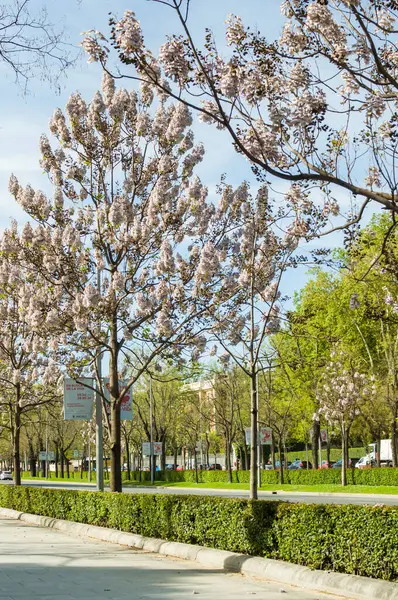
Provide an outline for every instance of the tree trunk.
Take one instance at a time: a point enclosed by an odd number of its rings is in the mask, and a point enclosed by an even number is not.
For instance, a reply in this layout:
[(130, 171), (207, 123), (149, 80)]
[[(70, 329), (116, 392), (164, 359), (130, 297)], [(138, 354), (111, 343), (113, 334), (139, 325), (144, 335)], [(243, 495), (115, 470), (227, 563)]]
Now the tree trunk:
[(176, 448), (174, 448), (174, 469), (178, 468), (177, 467), (178, 457), (178, 449)]
[(20, 444), (21, 415), (19, 403), (20, 387), (17, 383), (17, 393), (16, 391), (17, 399), (15, 410), (14, 419), (15, 419), (12, 430), (13, 452), (14, 481), (16, 486), (21, 486)]
[(129, 437), (125, 436), (125, 441), (127, 460), (126, 459), (127, 465), (127, 478), (130, 482), (131, 478), (131, 471), (130, 452), (130, 448), (128, 438)]
[(397, 445), (398, 447), (397, 438), (397, 409), (395, 409), (391, 426), (391, 437), (392, 457), (393, 467), (398, 467), (398, 450)]
[(329, 432), (328, 433), (326, 449), (326, 457), (328, 469), (330, 466), (331, 448), (331, 446)]
[(120, 410), (120, 405), (115, 402), (112, 397), (111, 408), (111, 462), (110, 485), (110, 492), (122, 492), (121, 466), (121, 450), (120, 437), (121, 433)]
[(314, 420), (312, 425), (311, 436), (312, 449), (313, 467), (314, 470), (318, 470), (319, 465), (318, 450), (319, 446), (320, 430), (320, 422), (315, 420)]
[(59, 462), (59, 448), (57, 444), (56, 443), (55, 450), (55, 477), (58, 478), (59, 472), (58, 464)]
[(65, 465), (64, 458), (64, 453), (62, 447), (60, 449), (60, 472), (61, 478), (64, 478), (64, 469)]
[(343, 423), (341, 431), (342, 439), (342, 458), (341, 481), (341, 485), (346, 487), (347, 483), (347, 475), (346, 471), (347, 465), (346, 459), (347, 461), (347, 436), (345, 428), (345, 426)]
[(230, 449), (230, 443), (228, 439), (226, 439), (225, 448), (226, 468), (228, 472), (228, 482), (232, 484), (232, 469), (231, 464)]
[(280, 464), (279, 475), (279, 482), (282, 486), (284, 483), (284, 455), (283, 453), (281, 440), (279, 440), (278, 443), (279, 460)]
[(28, 440), (29, 456), (30, 473), (32, 477), (36, 477), (37, 473), (36, 468), (36, 458), (34, 450), (33, 445), (30, 439)]
[(252, 365), (250, 378), (251, 384), (251, 437), (250, 460), (250, 499), (255, 501), (258, 497), (257, 488), (257, 448), (258, 438), (257, 434), (258, 418), (258, 407), (257, 388), (256, 373), (254, 367)]
[(381, 444), (380, 433), (378, 433), (376, 441), (376, 463), (377, 467), (380, 467), (381, 465), (381, 458), (380, 454), (381, 450)]
[(66, 468), (67, 477), (69, 480), (70, 476), (70, 467), (68, 458), (66, 456), (64, 451), (63, 454), (65, 460)]
[(163, 473), (165, 472), (166, 466), (166, 439), (164, 435), (162, 435), (160, 440), (162, 443), (162, 451), (160, 461), (160, 468)]

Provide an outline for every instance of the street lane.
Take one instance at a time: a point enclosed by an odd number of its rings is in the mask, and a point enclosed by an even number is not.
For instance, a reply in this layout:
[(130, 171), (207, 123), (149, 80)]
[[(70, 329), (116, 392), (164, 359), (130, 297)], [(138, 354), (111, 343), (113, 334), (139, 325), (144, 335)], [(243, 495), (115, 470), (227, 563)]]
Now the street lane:
[(241, 600), (251, 595), (270, 600), (280, 600), (282, 594), (292, 600), (331, 600), (337, 597), (301, 589), (283, 584), (244, 577), (238, 574), (226, 573), (216, 568), (206, 568), (193, 562), (167, 558), (163, 556), (113, 544), (78, 538), (59, 531), (31, 525), (22, 522), (1, 518), (0, 523), (0, 600), (7, 600), (186, 600), (197, 594), (201, 600)]
[[(304, 492), (297, 492), (279, 491), (276, 493), (265, 491), (259, 491), (259, 499), (266, 500), (280, 500), (292, 502), (301, 502), (310, 504), (353, 504), (357, 505), (372, 504), (384, 504), (394, 506), (398, 506), (398, 495), (372, 494), (344, 494), (340, 493), (332, 494)], [(249, 490), (235, 490), (173, 487), (124, 487), (123, 491), (127, 493), (140, 493), (151, 494), (155, 493), (166, 494), (204, 495), (235, 498), (249, 498)], [(37, 487), (58, 489), (95, 490), (95, 484), (72, 482), (74, 483), (29, 480), (23, 480), (23, 485)], [(13, 485), (12, 482), (4, 482), (0, 481), (0, 484), (7, 485)]]

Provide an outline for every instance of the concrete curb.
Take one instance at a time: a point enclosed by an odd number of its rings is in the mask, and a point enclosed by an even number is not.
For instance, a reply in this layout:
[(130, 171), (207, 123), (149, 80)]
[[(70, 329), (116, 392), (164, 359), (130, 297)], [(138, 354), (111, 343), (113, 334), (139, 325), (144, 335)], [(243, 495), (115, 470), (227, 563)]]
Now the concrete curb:
[(35, 515), (4, 508), (0, 508), (0, 517), (8, 517), (44, 527), (56, 529), (74, 535), (122, 545), (181, 559), (195, 561), (206, 567), (216, 567), (226, 571), (240, 573), (244, 575), (295, 586), (309, 590), (330, 593), (340, 597), (361, 600), (398, 600), (398, 588), (397, 584), (360, 576), (313, 570), (309, 568), (271, 559), (256, 557), (177, 542), (170, 542), (159, 539), (149, 538), (136, 534), (126, 533), (111, 529)]

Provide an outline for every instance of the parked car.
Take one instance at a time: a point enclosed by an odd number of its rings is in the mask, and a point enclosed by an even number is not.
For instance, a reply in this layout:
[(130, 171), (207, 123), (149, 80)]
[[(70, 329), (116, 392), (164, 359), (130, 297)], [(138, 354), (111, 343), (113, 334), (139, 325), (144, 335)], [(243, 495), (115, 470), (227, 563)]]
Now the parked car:
[(288, 470), (295, 470), (312, 469), (312, 464), (308, 461), (303, 461), (299, 459), (297, 459), (292, 463), (288, 466)]
[(207, 470), (222, 470), (222, 468), (221, 464), (215, 463), (209, 465), (209, 469)]
[[(285, 469), (290, 467), (289, 466), (293, 463), (290, 461), (285, 461), (287, 460), (283, 461), (283, 466)], [(279, 460), (275, 461), (275, 469), (280, 469), (281, 464)]]
[(184, 466), (182, 465), (178, 465), (176, 469), (178, 471), (182, 471), (184, 470)]
[(2, 471), (0, 474), (0, 480), (13, 480), (12, 473), (9, 471)]
[(209, 465), (205, 464), (199, 464), (197, 468), (199, 469), (197, 470), (209, 470)]
[(375, 461), (369, 456), (365, 456), (363, 457), (362, 457), (356, 462), (355, 467), (359, 469), (368, 468), (375, 466)]
[(322, 463), (320, 467), (317, 468), (324, 469), (332, 468), (334, 461), (332, 461), (322, 460)]
[(264, 466), (264, 470), (272, 470), (273, 468), (273, 467), (272, 463), (268, 463)]
[[(332, 468), (337, 468), (341, 469), (342, 467), (342, 459), (337, 460), (332, 466)], [(347, 467), (351, 467), (350, 468), (354, 467), (356, 463), (355, 461), (358, 461), (358, 459), (353, 459), (349, 458), (348, 461)]]
[(165, 466), (165, 470), (174, 470), (176, 469), (176, 465), (174, 464), (166, 464)]

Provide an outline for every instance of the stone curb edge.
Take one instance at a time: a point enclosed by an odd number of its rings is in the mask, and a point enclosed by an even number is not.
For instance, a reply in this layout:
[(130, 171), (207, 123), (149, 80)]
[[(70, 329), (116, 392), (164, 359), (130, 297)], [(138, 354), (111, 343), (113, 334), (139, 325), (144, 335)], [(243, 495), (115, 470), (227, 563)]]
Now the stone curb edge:
[(361, 600), (398, 600), (398, 584), (364, 577), (317, 570), (312, 570), (307, 567), (276, 560), (256, 557), (194, 545), (145, 537), (137, 534), (125, 533), (117, 530), (31, 514), (0, 507), (0, 516), (16, 519), (44, 527), (52, 528), (81, 537), (86, 537), (117, 544), (163, 555), (197, 562), (203, 566), (219, 568), (228, 571), (311, 590), (333, 594), (340, 597)]

